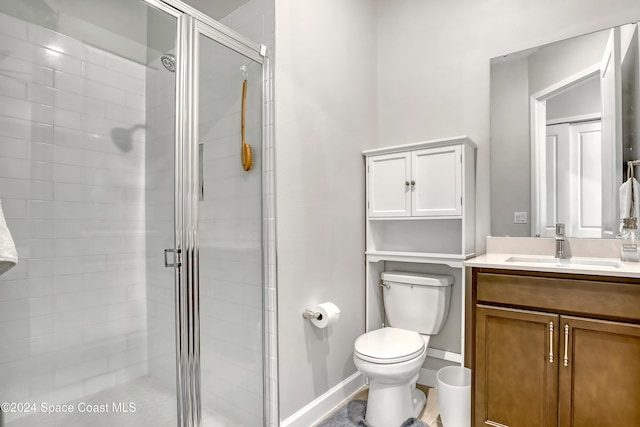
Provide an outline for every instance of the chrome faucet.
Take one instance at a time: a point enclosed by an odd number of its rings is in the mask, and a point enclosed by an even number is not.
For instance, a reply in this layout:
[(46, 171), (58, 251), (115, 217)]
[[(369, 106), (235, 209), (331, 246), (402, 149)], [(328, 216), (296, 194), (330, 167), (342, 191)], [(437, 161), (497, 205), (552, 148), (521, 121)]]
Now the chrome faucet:
[(555, 258), (562, 259), (566, 259), (567, 257), (565, 250), (565, 245), (566, 241), (565, 236), (565, 224), (561, 223), (555, 223), (555, 234), (556, 232), (555, 241)]

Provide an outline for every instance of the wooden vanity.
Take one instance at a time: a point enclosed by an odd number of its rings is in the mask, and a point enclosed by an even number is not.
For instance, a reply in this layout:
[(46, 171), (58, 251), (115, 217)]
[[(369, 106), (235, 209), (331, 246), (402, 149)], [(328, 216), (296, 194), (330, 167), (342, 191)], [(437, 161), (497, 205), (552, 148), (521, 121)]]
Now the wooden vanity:
[(572, 426), (625, 427), (640, 426), (640, 278), (598, 274), (577, 274), (570, 272), (536, 271), (489, 267), (470, 264), (470, 298), (468, 302), (467, 347), (467, 363), (472, 369), (472, 426), (531, 427)]

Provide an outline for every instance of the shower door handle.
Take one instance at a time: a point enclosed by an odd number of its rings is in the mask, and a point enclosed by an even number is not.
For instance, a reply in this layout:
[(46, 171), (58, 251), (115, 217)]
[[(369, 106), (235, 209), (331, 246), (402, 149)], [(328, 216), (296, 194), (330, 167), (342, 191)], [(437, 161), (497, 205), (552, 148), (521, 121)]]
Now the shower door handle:
[[(180, 256), (181, 252), (180, 248), (176, 250), (172, 249), (164, 249), (164, 261), (165, 267), (171, 267), (176, 268), (181, 266)], [(168, 260), (168, 256), (169, 252), (173, 254), (173, 262), (170, 263)]]

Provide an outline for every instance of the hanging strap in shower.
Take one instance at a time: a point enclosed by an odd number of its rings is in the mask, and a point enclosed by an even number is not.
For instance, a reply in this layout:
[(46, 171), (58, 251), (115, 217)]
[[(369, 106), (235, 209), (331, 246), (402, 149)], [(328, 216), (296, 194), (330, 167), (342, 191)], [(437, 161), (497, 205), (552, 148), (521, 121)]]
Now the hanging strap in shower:
[(241, 129), (241, 138), (242, 142), (241, 151), (241, 156), (242, 166), (244, 171), (249, 171), (252, 169), (253, 165), (252, 147), (246, 143), (245, 134), (246, 105), (247, 81), (246, 78), (243, 82), (242, 92), (242, 96)]

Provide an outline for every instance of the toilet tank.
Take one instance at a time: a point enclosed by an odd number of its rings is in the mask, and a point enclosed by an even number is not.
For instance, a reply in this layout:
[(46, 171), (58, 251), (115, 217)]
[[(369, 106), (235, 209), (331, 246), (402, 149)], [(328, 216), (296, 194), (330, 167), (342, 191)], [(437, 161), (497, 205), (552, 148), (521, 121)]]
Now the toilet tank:
[(381, 277), (383, 285), (383, 299), (389, 326), (415, 331), (427, 335), (434, 335), (440, 332), (446, 320), (448, 314), (451, 289), (454, 280), (452, 276), (395, 271), (382, 273)]

